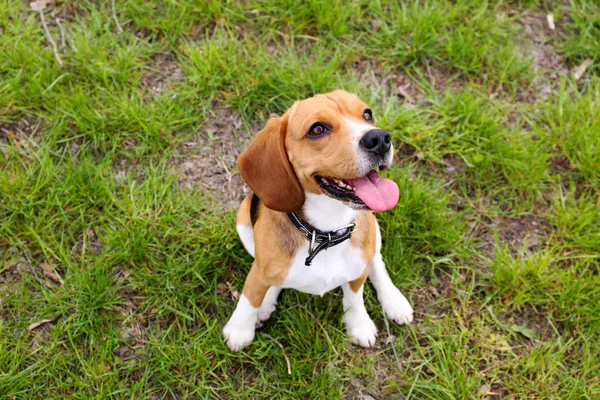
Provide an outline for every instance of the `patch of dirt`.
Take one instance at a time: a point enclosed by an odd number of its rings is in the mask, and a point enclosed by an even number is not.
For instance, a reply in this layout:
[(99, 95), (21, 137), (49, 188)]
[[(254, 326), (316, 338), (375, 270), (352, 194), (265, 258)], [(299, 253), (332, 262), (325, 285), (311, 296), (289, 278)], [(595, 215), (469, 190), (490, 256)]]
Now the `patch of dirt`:
[(552, 167), (552, 173), (561, 175), (569, 173), (572, 173), (576, 171), (573, 167), (570, 161), (564, 154), (559, 154), (554, 157), (550, 159)]
[(175, 81), (182, 81), (185, 77), (184, 72), (180, 67), (179, 62), (170, 55), (162, 54), (163, 53), (152, 56), (153, 64), (148, 68), (147, 72), (143, 74), (142, 79), (144, 86), (151, 95), (155, 97), (168, 90)]
[[(442, 162), (445, 166), (445, 172), (449, 174), (456, 173), (461, 173), (467, 171), (468, 167), (464, 160), (456, 155), (450, 154), (443, 156)], [(446, 179), (449, 180), (451, 179)]]
[(404, 142), (399, 142), (401, 143), (395, 143), (395, 152), (394, 156), (396, 161), (401, 161), (407, 158), (411, 158), (415, 155), (416, 151), (416, 147), (408, 143)]
[(24, 263), (18, 263), (7, 267), (0, 275), (0, 320), (7, 320), (10, 318), (10, 314), (4, 310), (4, 299), (12, 295), (15, 291), (18, 285), (21, 280), (22, 271), (26, 268)]
[(481, 395), (481, 399), (487, 400), (488, 399), (500, 399), (505, 398), (506, 392), (506, 388), (502, 384), (498, 383), (492, 383), (491, 385), (487, 384), (481, 385), (479, 390)]
[(534, 47), (530, 49), (534, 61), (536, 66), (546, 70), (541, 72), (548, 72), (550, 77), (556, 78), (560, 72), (568, 72), (568, 70), (562, 62), (562, 58), (555, 49), (549, 42), (559, 31), (550, 29), (547, 22), (546, 16), (542, 14), (533, 14), (522, 17), (520, 21), (526, 33), (527, 38), (530, 39)]
[(26, 156), (28, 151), (39, 144), (39, 138), (42, 132), (41, 126), (43, 122), (39, 121), (35, 121), (26, 117), (21, 117), (17, 115), (14, 122), (0, 122), (0, 150), (8, 156), (8, 150), (1, 145), (12, 145), (18, 148), (21, 156)]
[(74, 246), (72, 250), (76, 250), (79, 252), (85, 251), (87, 252), (91, 251), (93, 254), (97, 255), (101, 254), (105, 246), (105, 245), (99, 238), (94, 228), (90, 228), (87, 232), (84, 233)]
[[(543, 247), (547, 241), (548, 235), (548, 227), (546, 221), (540, 217), (535, 215), (523, 215), (513, 218), (509, 218), (504, 216), (500, 216), (490, 222), (488, 226), (481, 226), (478, 232), (478, 236), (483, 236), (483, 243), (482, 250), (488, 254), (492, 254), (497, 248), (505, 245), (516, 254), (520, 251), (525, 251), (526, 254), (530, 254)], [(496, 233), (498, 237), (498, 246), (496, 246)]]
[[(499, 316), (497, 317), (508, 325), (524, 326), (532, 330), (536, 335), (534, 339), (529, 338), (523, 335), (515, 335), (513, 339), (511, 339), (510, 344), (515, 346), (524, 344), (529, 345), (533, 345), (539, 340), (544, 341), (551, 340), (555, 332), (546, 319), (546, 312), (543, 310), (539, 310), (532, 306), (526, 306), (518, 311), (513, 311), (504, 316)], [(557, 320), (554, 327), (562, 331), (560, 324)]]
[[(120, 336), (123, 342), (115, 351), (115, 355), (122, 359), (124, 361), (128, 361), (134, 359), (142, 359), (145, 355), (145, 342), (147, 339), (145, 332), (145, 328), (142, 324), (143, 317), (134, 314), (135, 310), (133, 304), (129, 304), (121, 310), (122, 315), (124, 319), (120, 331)], [(131, 303), (128, 299), (127, 303)]]
[(586, 183), (579, 171), (564, 154), (558, 146), (553, 153), (554, 156), (549, 160), (552, 174), (559, 176), (563, 186), (569, 192), (571, 183), (575, 183), (575, 198), (578, 199), (586, 190)]
[(51, 332), (52, 326), (57, 323), (55, 321), (51, 321), (43, 324), (39, 327), (32, 330), (29, 334), (32, 340), (32, 346), (34, 349), (43, 348), (47, 347), (49, 342), (51, 339)]
[(452, 283), (450, 278), (442, 271), (436, 272), (437, 282), (431, 282), (426, 286), (413, 287), (410, 294), (411, 302), (419, 306), (415, 312), (413, 324), (418, 326), (427, 318), (437, 320), (445, 318), (447, 314), (452, 313), (451, 310), (453, 306), (452, 302), (448, 301), (452, 296)]
[[(552, 174), (560, 175), (559, 176), (564, 189), (568, 192), (572, 183), (575, 183), (575, 199), (579, 199), (583, 193), (589, 193), (595, 196), (595, 192), (593, 186), (588, 184), (581, 174), (579, 169), (575, 166), (572, 163), (564, 154), (560, 146), (554, 149), (553, 155), (555, 155), (549, 160), (552, 168), (551, 170)], [(554, 196), (554, 191), (547, 194), (548, 202), (549, 204)]]
[(118, 264), (111, 273), (118, 284), (126, 287), (119, 290), (119, 297), (123, 300), (123, 304), (119, 310), (121, 317), (116, 323), (120, 324), (120, 336), (122, 341), (117, 349), (115, 349), (115, 355), (124, 361), (128, 361), (134, 359), (143, 359), (146, 355), (146, 351), (145, 343), (148, 339), (146, 332), (148, 325), (148, 319), (154, 317), (157, 308), (153, 307), (146, 313), (141, 310), (137, 295), (132, 288), (133, 283), (130, 277), (130, 272), (124, 267)]
[[(390, 73), (385, 70), (384, 66), (373, 60), (363, 60), (357, 59), (348, 66), (347, 70), (354, 71), (360, 75), (363, 83), (374, 93), (380, 92), (383, 99), (387, 101), (390, 96), (395, 96), (401, 104), (409, 107), (426, 101), (423, 88), (419, 86), (418, 81), (398, 71)], [(464, 86), (466, 80), (458, 74), (453, 74), (445, 68), (441, 66), (430, 66), (427, 62), (423, 69), (427, 83), (438, 92), (442, 94), (447, 90), (453, 90)]]
[(400, 103), (409, 106), (416, 104), (422, 99), (422, 92), (416, 83), (409, 77), (398, 72), (389, 73), (379, 64), (374, 60), (366, 60), (357, 58), (355, 61), (347, 66), (346, 70), (355, 72), (360, 76), (363, 83), (373, 93), (380, 93), (379, 99), (386, 100), (393, 96), (397, 98)]
[(525, 31), (527, 40), (522, 43), (522, 51), (532, 60), (536, 74), (541, 78), (530, 87), (520, 92), (517, 97), (517, 101), (524, 102), (534, 103), (545, 100), (551, 92), (557, 90), (560, 81), (560, 77), (569, 74), (569, 70), (563, 61), (562, 58), (551, 43), (552, 37), (560, 33), (560, 24), (557, 22), (557, 29), (551, 30), (548, 25), (546, 15), (540, 13), (527, 15), (521, 18), (520, 21)]
[(441, 94), (445, 93), (446, 90), (455, 90), (464, 87), (468, 79), (455, 72), (453, 73), (442, 66), (436, 66), (434, 67), (426, 65), (425, 69), (427, 73), (427, 81), (435, 90)]
[(50, 14), (53, 21), (55, 18), (59, 18), (61, 22), (72, 22), (78, 17), (84, 17), (88, 15), (88, 12), (85, 10), (84, 5), (78, 2), (66, 1), (53, 1), (48, 4), (48, 9), (51, 9)]
[(181, 185), (191, 188), (200, 188), (214, 197), (227, 207), (237, 207), (240, 201), (249, 191), (237, 169), (236, 164), (237, 156), (250, 145), (251, 139), (260, 128), (252, 129), (251, 133), (243, 127), (242, 118), (232, 109), (225, 107), (218, 107), (210, 111), (210, 115), (207, 122), (199, 132), (191, 139), (178, 148), (175, 155), (170, 162), (179, 173), (179, 181)]
[[(8, 320), (12, 318), (10, 312), (6, 310), (4, 304), (6, 299), (13, 295), (18, 291), (24, 276), (29, 275), (34, 277), (38, 282), (42, 283), (50, 290), (54, 290), (59, 284), (44, 273), (42, 266), (34, 263), (27, 254), (22, 254), (15, 248), (9, 247), (4, 249), (0, 246), (0, 257), (5, 260), (5, 264), (0, 266), (0, 320)], [(31, 285), (27, 284), (28, 289), (32, 291), (37, 291)], [(35, 331), (42, 331), (42, 327), (35, 329)], [(38, 318), (43, 320), (43, 317)]]

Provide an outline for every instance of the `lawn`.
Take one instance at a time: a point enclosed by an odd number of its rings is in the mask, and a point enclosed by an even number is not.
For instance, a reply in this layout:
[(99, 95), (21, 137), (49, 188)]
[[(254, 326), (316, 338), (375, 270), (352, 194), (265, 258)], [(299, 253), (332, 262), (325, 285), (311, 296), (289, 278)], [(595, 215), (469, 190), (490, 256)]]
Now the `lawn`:
[[(449, 1), (343, 0), (49, 1), (42, 12), (49, 34), (28, 1), (0, 0), (0, 399), (277, 398), (356, 399), (599, 399), (600, 387), (600, 5), (595, 0)], [(320, 297), (284, 290), (277, 310), (248, 349), (232, 355), (222, 340), (221, 329), (231, 313), (251, 262), (235, 233), (235, 208), (247, 192), (234, 161), (271, 114), (282, 114), (295, 100), (338, 88), (354, 92), (370, 104), (379, 125), (391, 131), (398, 154), (389, 175), (400, 187), (400, 201), (393, 211), (378, 215), (383, 235), (383, 254), (393, 279), (415, 308), (415, 322), (407, 327), (387, 322), (370, 286), (365, 287), (366, 306), (380, 332), (376, 349), (365, 350), (351, 345), (343, 327), (340, 289)]]

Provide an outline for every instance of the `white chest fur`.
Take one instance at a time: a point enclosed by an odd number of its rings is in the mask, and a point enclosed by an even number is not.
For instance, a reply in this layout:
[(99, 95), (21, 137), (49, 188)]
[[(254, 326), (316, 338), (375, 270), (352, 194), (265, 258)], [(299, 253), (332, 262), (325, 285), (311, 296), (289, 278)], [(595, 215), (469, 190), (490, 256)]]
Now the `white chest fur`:
[(361, 253), (360, 249), (353, 247), (348, 240), (338, 245), (322, 251), (314, 258), (310, 266), (305, 266), (305, 260), (308, 255), (308, 242), (297, 252), (287, 276), (282, 285), (285, 288), (292, 288), (306, 293), (322, 295), (327, 292), (345, 283), (356, 279), (363, 273), (366, 266)]
[[(362, 257), (361, 250), (352, 246), (349, 240), (338, 245), (322, 251), (314, 258), (310, 266), (305, 266), (305, 260), (308, 255), (308, 241), (297, 251), (287, 276), (282, 285), (285, 288), (291, 288), (308, 293), (321, 295), (345, 283), (356, 279), (363, 273), (366, 265)], [(332, 230), (348, 224), (357, 217), (358, 212), (349, 208), (340, 202), (324, 195), (316, 195), (307, 193), (303, 212), (309, 223), (321, 230), (326, 231)]]

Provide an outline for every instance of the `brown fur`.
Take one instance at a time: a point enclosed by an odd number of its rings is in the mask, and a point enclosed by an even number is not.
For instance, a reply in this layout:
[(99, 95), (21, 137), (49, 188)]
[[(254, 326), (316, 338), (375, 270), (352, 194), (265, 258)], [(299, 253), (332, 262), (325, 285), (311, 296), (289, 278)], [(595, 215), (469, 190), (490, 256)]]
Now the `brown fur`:
[(288, 118), (285, 114), (283, 118), (273, 118), (269, 120), (266, 127), (260, 131), (249, 148), (238, 157), (237, 165), (240, 172), (246, 182), (268, 208), (280, 211), (294, 211), (300, 208), (304, 201), (304, 193), (291, 165), (286, 152), (285, 144), (288, 122)]
[(251, 225), (250, 209), (252, 193), (251, 195), (246, 196), (240, 205), (237, 214), (236, 225)]
[(376, 231), (377, 227), (376, 222), (376, 218), (372, 212), (362, 212), (357, 219), (356, 224), (357, 231), (352, 236), (350, 240), (352, 245), (362, 249), (362, 255), (363, 259), (367, 265), (370, 265), (375, 255), (376, 249)]
[(267, 282), (271, 285), (280, 285), (287, 275), (287, 271), (291, 265), (294, 255), (300, 246), (304, 243), (305, 239), (295, 229), (289, 222), (284, 214), (273, 211), (263, 206), (260, 217), (255, 225), (255, 251), (256, 257), (255, 262), (260, 266), (261, 272)]
[(267, 281), (261, 272), (260, 268), (256, 265), (258, 265), (256, 260), (252, 266), (250, 271), (246, 278), (243, 290), (243, 293), (253, 307), (258, 308), (262, 303), (265, 295), (267, 291), (271, 285), (267, 283)]
[(357, 229), (350, 239), (351, 245), (362, 249), (362, 257), (366, 264), (366, 267), (362, 275), (354, 281), (350, 282), (351, 289), (356, 293), (362, 287), (368, 275), (370, 264), (372, 263), (376, 250), (376, 223), (374, 214), (371, 212), (362, 212), (356, 220), (356, 227)]

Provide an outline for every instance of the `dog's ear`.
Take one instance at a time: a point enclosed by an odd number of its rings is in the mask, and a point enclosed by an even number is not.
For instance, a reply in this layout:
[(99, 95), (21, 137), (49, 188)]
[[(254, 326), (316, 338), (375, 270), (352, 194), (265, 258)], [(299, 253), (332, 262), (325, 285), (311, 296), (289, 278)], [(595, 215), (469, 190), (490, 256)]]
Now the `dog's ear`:
[(285, 140), (288, 122), (288, 114), (280, 118), (271, 118), (267, 123), (266, 127), (258, 133), (250, 147), (238, 157), (237, 166), (244, 180), (252, 190), (267, 207), (274, 210), (284, 212), (298, 211), (305, 201), (304, 192), (289, 161), (285, 147)]

